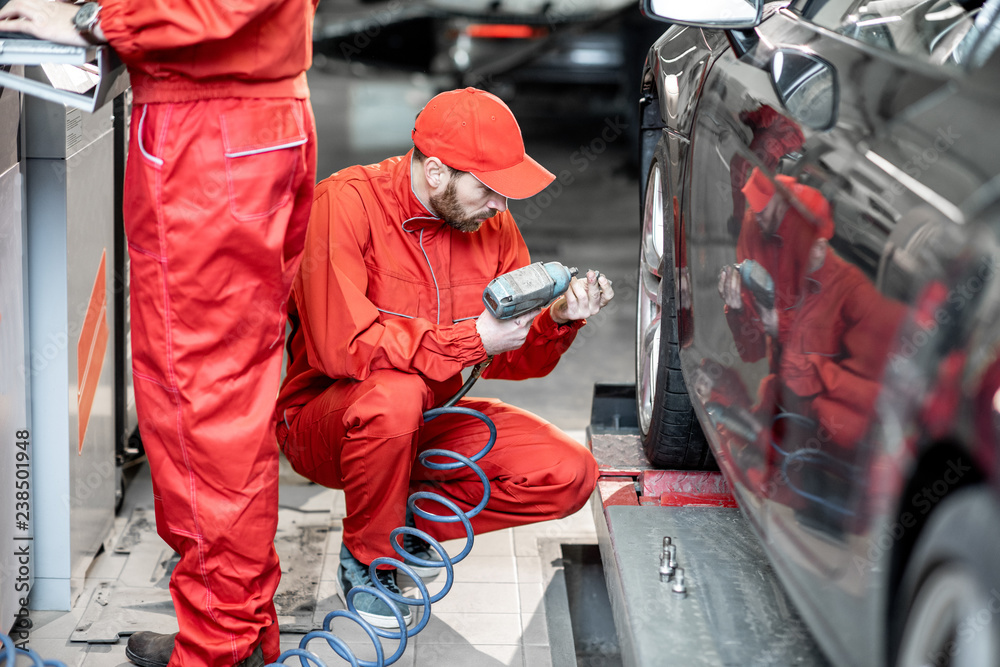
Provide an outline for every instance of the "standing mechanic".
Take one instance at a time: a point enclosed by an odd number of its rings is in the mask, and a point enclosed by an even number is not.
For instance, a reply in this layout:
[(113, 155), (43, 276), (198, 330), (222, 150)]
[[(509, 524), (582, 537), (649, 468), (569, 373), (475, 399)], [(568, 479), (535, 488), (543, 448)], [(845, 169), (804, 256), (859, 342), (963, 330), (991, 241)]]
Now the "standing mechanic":
[(170, 582), (179, 628), (177, 636), (142, 632), (132, 635), (125, 654), (138, 665), (261, 665), (279, 655), (279, 632), (272, 598), (281, 574), (273, 542), (277, 526), (278, 452), (273, 439), (273, 403), (278, 387), (288, 292), (300, 259), (315, 178), (315, 132), (305, 73), (311, 62), (311, 29), (316, 0), (143, 0), (107, 0), (79, 5), (43, 0), (11, 0), (0, 12), (0, 30), (19, 31), (66, 44), (109, 43), (129, 67), (134, 103), (123, 206), (131, 263), (131, 312), (134, 382), (141, 435), (152, 473), (158, 534), (181, 556)]
[[(461, 370), (493, 357), (483, 377), (515, 380), (547, 375), (570, 345), (587, 316), (595, 314), (613, 298), (610, 281), (592, 271), (547, 308), (503, 322), (485, 312), (481, 296), (489, 280), (530, 263), (528, 250), (507, 207), (507, 199), (533, 197), (555, 177), (526, 154), (517, 121), (502, 100), (481, 90), (468, 88), (438, 94), (419, 112), (412, 135), (415, 149), (377, 164), (346, 168), (318, 184), (302, 264), (294, 283), (289, 313), (293, 329), (289, 341), (287, 374), (277, 402), (277, 440), (296, 471), (315, 482), (345, 491), (346, 505), (338, 579), (343, 597), (353, 586), (372, 585), (368, 565), (377, 557), (394, 556), (389, 533), (407, 521), (441, 541), (466, 535), (460, 523), (441, 524), (406, 516), (406, 498), (417, 489), (440, 493), (468, 512), (482, 499), (482, 485), (468, 469), (433, 473), (414, 463), (420, 451), (441, 447), (470, 456), (481, 449), (489, 434), (480, 422), (463, 415), (442, 415), (425, 424), (421, 413), (453, 397), (462, 384)], [(477, 533), (567, 516), (584, 505), (596, 484), (597, 466), (589, 451), (549, 423), (528, 412), (493, 399), (464, 398), (457, 404), (484, 412), (496, 424), (498, 435), (492, 451), (479, 462), (491, 483), (491, 501), (471, 522)], [(369, 594), (354, 598), (359, 613), (375, 626), (398, 627), (389, 606)], [(378, 578), (396, 592), (395, 570), (379, 568)], [(410, 608), (402, 604), (399, 610), (409, 624)]]

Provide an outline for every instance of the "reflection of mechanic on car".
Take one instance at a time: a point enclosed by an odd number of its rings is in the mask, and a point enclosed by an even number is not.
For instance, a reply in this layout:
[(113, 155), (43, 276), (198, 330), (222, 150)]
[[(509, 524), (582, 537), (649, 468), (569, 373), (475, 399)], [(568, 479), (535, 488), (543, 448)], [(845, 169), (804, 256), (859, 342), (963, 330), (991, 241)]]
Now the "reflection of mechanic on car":
[[(819, 191), (780, 174), (776, 180), (797, 202), (793, 208), (761, 172), (755, 169), (744, 190), (749, 209), (755, 214), (756, 224), (744, 225), (737, 248), (739, 262), (753, 261), (773, 276), (773, 303), (769, 304), (745, 284), (739, 270), (729, 265), (720, 272), (719, 292), (726, 304), (727, 318), (745, 360), (756, 360), (768, 353), (770, 370), (759, 387), (757, 404), (749, 409), (761, 427), (757, 441), (768, 439), (785, 455), (804, 444), (829, 450), (851, 451), (866, 434), (873, 412), (892, 335), (904, 315), (904, 305), (883, 297), (861, 271), (838, 256), (827, 244), (835, 231), (829, 204)], [(741, 430), (728, 424), (731, 434)], [(802, 207), (813, 221), (800, 213)]]
[[(754, 169), (742, 190), (747, 206), (738, 238), (736, 252), (738, 265), (749, 259), (773, 278), (773, 296), (770, 303), (761, 303), (752, 290), (744, 288), (740, 270), (734, 265), (727, 265), (720, 271), (718, 289), (725, 303), (727, 321), (733, 333), (740, 356), (744, 361), (754, 362), (769, 354), (767, 335), (777, 337), (778, 345), (786, 340), (791, 323), (792, 309), (799, 303), (812, 245), (818, 234), (832, 237), (832, 221), (829, 216), (829, 205), (825, 209), (825, 215), (814, 216), (819, 220), (825, 220), (830, 229), (821, 231), (783, 196), (775, 196), (775, 186), (760, 169)], [(810, 206), (811, 191), (823, 199), (815, 190), (795, 182), (791, 177), (780, 175), (776, 178), (784, 189), (794, 189), (793, 195), (806, 207)]]

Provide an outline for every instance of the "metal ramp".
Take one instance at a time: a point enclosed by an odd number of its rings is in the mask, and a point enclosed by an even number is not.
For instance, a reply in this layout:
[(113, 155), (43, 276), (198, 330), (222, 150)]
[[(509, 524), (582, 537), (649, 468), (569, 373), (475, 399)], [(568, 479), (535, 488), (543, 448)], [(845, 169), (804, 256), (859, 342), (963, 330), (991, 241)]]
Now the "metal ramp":
[[(642, 453), (630, 386), (596, 385), (588, 442), (601, 468), (594, 506), (596, 529), (624, 667), (699, 666), (828, 666), (827, 662), (787, 596), (744, 515), (738, 508), (721, 473), (652, 470)], [(677, 567), (683, 569), (685, 594), (675, 592), (671, 580), (661, 580), (660, 563), (664, 537), (669, 537), (676, 550)]]

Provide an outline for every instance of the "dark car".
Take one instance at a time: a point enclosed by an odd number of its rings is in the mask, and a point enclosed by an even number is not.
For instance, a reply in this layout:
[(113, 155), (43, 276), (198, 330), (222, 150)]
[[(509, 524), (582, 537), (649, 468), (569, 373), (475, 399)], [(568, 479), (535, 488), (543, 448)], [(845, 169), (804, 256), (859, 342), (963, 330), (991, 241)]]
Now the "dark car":
[(643, 207), (637, 318), (637, 397), (644, 447), (650, 462), (666, 468), (722, 469), (786, 587), (829, 659), (838, 665), (1000, 665), (1000, 509), (997, 474), (1000, 416), (1000, 285), (996, 275), (1000, 249), (1000, 0), (801, 0), (764, 4), (759, 0), (645, 0), (644, 13), (671, 23), (649, 52), (643, 79), (641, 155)]

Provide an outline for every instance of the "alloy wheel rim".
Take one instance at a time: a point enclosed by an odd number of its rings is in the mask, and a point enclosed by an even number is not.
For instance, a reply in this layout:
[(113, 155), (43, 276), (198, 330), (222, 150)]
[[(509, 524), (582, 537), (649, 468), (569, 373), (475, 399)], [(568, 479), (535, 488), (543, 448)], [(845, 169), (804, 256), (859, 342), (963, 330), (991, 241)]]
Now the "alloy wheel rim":
[(660, 300), (660, 266), (663, 253), (663, 221), (664, 203), (662, 174), (659, 166), (655, 164), (649, 175), (643, 212), (637, 296), (636, 369), (638, 416), (640, 431), (648, 434), (652, 420), (653, 404), (655, 398), (660, 338), (661, 305)]
[(953, 667), (972, 667), (976, 665), (998, 664), (1000, 649), (993, 631), (993, 620), (979, 618), (984, 614), (991, 616), (990, 601), (984, 597), (981, 586), (972, 573), (963, 568), (954, 565), (937, 568), (922, 585), (908, 617), (901, 645), (897, 667), (923, 667), (927, 665), (947, 665)]

